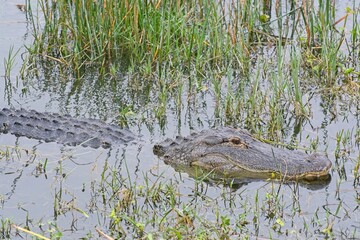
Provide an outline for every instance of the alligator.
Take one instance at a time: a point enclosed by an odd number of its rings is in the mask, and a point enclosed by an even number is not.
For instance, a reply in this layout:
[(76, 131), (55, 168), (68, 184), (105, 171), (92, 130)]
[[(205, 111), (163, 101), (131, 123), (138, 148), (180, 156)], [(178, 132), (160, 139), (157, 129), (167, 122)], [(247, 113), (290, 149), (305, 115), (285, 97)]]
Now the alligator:
[[(312, 180), (327, 177), (332, 164), (327, 156), (317, 153), (310, 154), (297, 150), (278, 148), (258, 140), (246, 131), (227, 127), (219, 127), (219, 128), (204, 130), (198, 133), (194, 133), (187, 137), (178, 137), (174, 140), (168, 139), (154, 146), (153, 153), (163, 159), (165, 163), (170, 165), (177, 169), (187, 169), (188, 173), (195, 169), (200, 169), (205, 172), (215, 172), (226, 178), (232, 178), (245, 177), (251, 179), (278, 178), (290, 180), (297, 179), (303, 179)], [(61, 115), (54, 113), (30, 111), (22, 109), (16, 110), (5, 108), (0, 111), (0, 133), (9, 133), (19, 136), (41, 140), (47, 142), (56, 142), (66, 145), (80, 145), (95, 148), (108, 148), (112, 146), (128, 144), (137, 138), (129, 129), (122, 128), (115, 124), (110, 124), (94, 119), (80, 119), (74, 118), (69, 115)]]
[(155, 145), (153, 149), (154, 153), (162, 158), (166, 164), (168, 164), (181, 171), (192, 172), (199, 170), (206, 173), (214, 173), (217, 178), (234, 179), (266, 179), (303, 180), (310, 181), (329, 178), (329, 171), (331, 167), (331, 162), (326, 155), (316, 153), (310, 154), (297, 150), (278, 148), (258, 140), (245, 130), (236, 129), (227, 127), (218, 127), (220, 128), (204, 130), (198, 133), (194, 133), (187, 137), (178, 136), (175, 140), (167, 139), (161, 143)]

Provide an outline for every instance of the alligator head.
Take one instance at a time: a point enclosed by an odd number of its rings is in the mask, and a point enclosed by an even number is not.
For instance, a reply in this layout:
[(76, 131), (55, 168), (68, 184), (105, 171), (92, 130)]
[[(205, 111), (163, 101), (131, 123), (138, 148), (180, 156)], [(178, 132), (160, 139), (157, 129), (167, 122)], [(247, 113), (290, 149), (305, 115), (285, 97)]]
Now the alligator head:
[(221, 127), (216, 129), (203, 130), (199, 133), (195, 133), (187, 137), (177, 137), (175, 140), (167, 139), (163, 142), (155, 145), (153, 149), (154, 153), (163, 159), (165, 163), (175, 167), (175, 169), (196, 168), (206, 172), (213, 172), (226, 178), (244, 178), (263, 179), (272, 178), (290, 180), (298, 180), (302, 179), (308, 181), (329, 177), (328, 173), (331, 167), (331, 163), (327, 156), (318, 153), (308, 154), (301, 151), (278, 148), (258, 140), (245, 131), (226, 127)]

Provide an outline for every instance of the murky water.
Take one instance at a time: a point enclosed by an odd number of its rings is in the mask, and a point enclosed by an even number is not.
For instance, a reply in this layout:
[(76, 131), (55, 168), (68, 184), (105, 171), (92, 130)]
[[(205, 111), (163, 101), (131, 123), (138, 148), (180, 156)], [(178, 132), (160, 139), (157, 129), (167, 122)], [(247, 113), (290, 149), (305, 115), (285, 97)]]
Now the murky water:
[[(45, 143), (37, 140), (5, 134), (0, 135), (0, 149), (7, 152), (0, 160), (0, 219), (8, 219), (19, 226), (29, 226), (34, 232), (53, 231), (57, 227), (62, 233), (65, 239), (77, 238), (86, 236), (96, 238), (95, 228), (106, 230), (109, 225), (109, 210), (103, 202), (97, 187), (102, 180), (105, 166), (110, 166), (129, 186), (129, 182), (139, 186), (145, 186), (147, 181), (154, 182), (161, 181), (178, 187), (181, 201), (179, 208), (186, 206), (197, 210), (198, 217), (214, 223), (218, 222), (219, 216), (228, 216), (230, 220), (230, 227), (236, 229), (237, 233), (268, 238), (324, 238), (326, 230), (330, 228), (336, 238), (360, 237), (360, 181), (353, 170), (360, 160), (359, 142), (360, 110), (358, 99), (348, 96), (336, 96), (317, 94), (310, 101), (313, 117), (300, 123), (300, 132), (295, 136), (302, 146), (309, 146), (313, 141), (318, 141), (318, 151), (326, 151), (333, 164), (330, 182), (316, 188), (293, 183), (283, 184), (261, 181), (244, 184), (237, 189), (194, 180), (185, 173), (178, 173), (172, 168), (166, 165), (151, 152), (153, 144), (167, 137), (173, 138), (178, 134), (187, 135), (194, 131), (213, 127), (220, 122), (215, 113), (216, 104), (211, 90), (198, 95), (198, 100), (188, 105), (185, 100), (180, 113), (171, 101), (167, 107), (165, 128), (146, 108), (143, 112), (137, 112), (135, 118), (129, 122), (130, 129), (139, 136), (139, 140), (127, 146), (117, 146), (110, 150), (63, 146), (55, 143)], [(0, 61), (8, 56), (9, 49), (20, 50), (15, 59), (10, 78), (5, 80), (3, 76), (5, 69), (0, 64), (0, 108), (7, 107), (33, 109), (40, 111), (58, 112), (64, 114), (68, 113), (76, 117), (91, 117), (110, 122), (116, 119), (119, 106), (133, 105), (139, 110), (145, 101), (141, 92), (129, 91), (129, 76), (119, 74), (115, 80), (108, 80), (105, 85), (96, 80), (97, 76), (90, 71), (81, 83), (69, 74), (68, 79), (60, 79), (56, 68), (42, 73), (37, 80), (23, 84), (18, 78), (22, 61), (23, 45), (31, 43), (31, 32), (26, 20), (26, 15), (15, 7), (18, 1), (5, 1), (0, 8)], [(143, 198), (139, 197), (140, 209), (150, 215), (154, 214), (165, 215), (166, 210), (152, 209)], [(288, 118), (287, 132), (295, 132), (298, 124), (294, 119)], [(348, 135), (348, 141), (337, 140), (341, 134)], [(137, 235), (128, 227), (128, 239)], [(338, 148), (340, 157), (336, 159), (335, 152)], [(147, 226), (146, 231), (152, 232), (152, 226)], [(239, 227), (239, 222), (243, 222), (245, 226)]]

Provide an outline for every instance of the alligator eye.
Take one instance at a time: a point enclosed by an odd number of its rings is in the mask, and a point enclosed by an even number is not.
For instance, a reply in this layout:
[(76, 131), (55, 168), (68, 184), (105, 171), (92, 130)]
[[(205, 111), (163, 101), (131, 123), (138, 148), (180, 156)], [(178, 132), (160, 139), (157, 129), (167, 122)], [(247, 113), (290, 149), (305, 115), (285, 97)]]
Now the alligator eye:
[(236, 137), (232, 137), (229, 139), (231, 143), (237, 145), (242, 143), (240, 139), (241, 138)]
[(247, 143), (243, 141), (238, 137), (231, 137), (230, 139), (229, 137), (229, 142), (235, 145), (239, 148), (243, 148), (246, 149), (250, 147), (246, 144)]

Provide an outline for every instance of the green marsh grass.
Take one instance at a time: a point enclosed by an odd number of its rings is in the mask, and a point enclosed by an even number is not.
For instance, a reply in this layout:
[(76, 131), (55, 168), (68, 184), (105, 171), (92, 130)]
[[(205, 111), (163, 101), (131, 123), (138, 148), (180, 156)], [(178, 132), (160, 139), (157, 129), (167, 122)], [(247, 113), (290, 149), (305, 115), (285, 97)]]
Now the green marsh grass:
[(11, 72), (14, 67), (15, 61), (16, 56), (17, 56), (21, 49), (19, 49), (16, 51), (14, 51), (14, 46), (10, 47), (9, 52), (7, 58), (4, 59), (4, 66), (5, 72), (4, 77), (8, 79), (11, 77)]
[(10, 219), (6, 218), (7, 219), (1, 219), (0, 233), (0, 237), (3, 239), (7, 239), (11, 238), (11, 226), (12, 224)]
[[(319, 1), (315, 10), (313, 5), (275, 5), (275, 15), (271, 16), (270, 1), (246, 1), (234, 0), (226, 3), (209, 1), (187, 2), (178, 0), (138, 1), (133, 0), (119, 1), (112, 0), (92, 1), (77, 0), (73, 1), (58, 0), (56, 1), (39, 1), (40, 11), (36, 11), (29, 1), (29, 16), (33, 26), (34, 42), (32, 46), (27, 48), (30, 54), (24, 71), (31, 75), (43, 64), (59, 69), (61, 74), (68, 74), (76, 79), (85, 77), (89, 68), (96, 72), (100, 82), (106, 82), (109, 75), (113, 82), (122, 81), (116, 76), (119, 71), (129, 74), (126, 85), (143, 94), (144, 103), (140, 105), (135, 103), (123, 104), (123, 98), (119, 102), (120, 122), (126, 126), (126, 114), (130, 109), (136, 119), (142, 118), (144, 111), (151, 111), (154, 118), (164, 125), (167, 107), (172, 101), (179, 110), (183, 104), (190, 106), (202, 92), (215, 94), (215, 113), (217, 120), (225, 116), (227, 125), (247, 126), (251, 131), (265, 131), (271, 138), (280, 141), (286, 118), (282, 109), (287, 107), (296, 118), (307, 118), (311, 115), (304, 86), (309, 82), (319, 88), (337, 86), (339, 77), (338, 67), (347, 60), (340, 50), (344, 47), (345, 39), (351, 41), (354, 46), (358, 40), (358, 24), (353, 25), (350, 39), (338, 25), (346, 26), (352, 16), (352, 23), (357, 23), (358, 10), (354, 6), (343, 20), (335, 19), (335, 7), (331, 1)], [(359, 73), (359, 66), (354, 62), (345, 67)], [(314, 80), (305, 80), (302, 76), (315, 74)], [(260, 53), (268, 46), (270, 53)], [(356, 85), (358, 76), (351, 74), (356, 80), (351, 82)], [(38, 19), (44, 19), (43, 24)], [(303, 45), (305, 37), (307, 44)]]
[(14, 50), (14, 46), (11, 46), (9, 50), (8, 55), (7, 57), (3, 59), (4, 63), (4, 72), (5, 70), (3, 77), (4, 75), (5, 87), (5, 94), (7, 102), (10, 103), (11, 98), (13, 93), (13, 91), (12, 91), (14, 87), (18, 87), (18, 78), (16, 78), (16, 81), (13, 81), (12, 77), (11, 79), (12, 70), (14, 69), (16, 61), (16, 58), (19, 53), (21, 49), (20, 47), (17, 51)]

